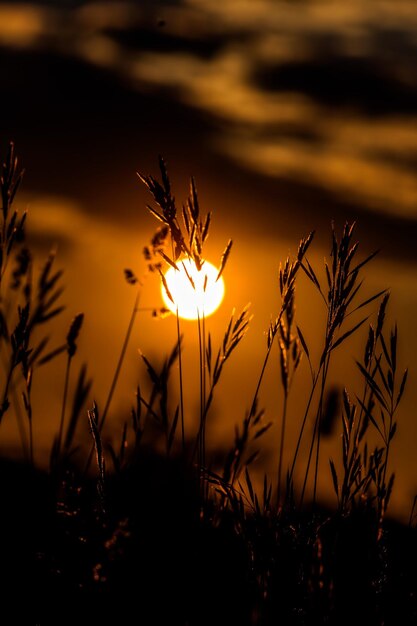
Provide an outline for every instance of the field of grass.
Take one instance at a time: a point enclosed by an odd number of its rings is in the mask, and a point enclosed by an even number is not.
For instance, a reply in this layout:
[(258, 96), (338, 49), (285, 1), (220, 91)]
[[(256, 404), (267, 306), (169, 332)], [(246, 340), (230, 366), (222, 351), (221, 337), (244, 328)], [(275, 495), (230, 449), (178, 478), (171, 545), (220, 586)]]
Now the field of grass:
[[(384, 328), (390, 293), (384, 291), (361, 299), (362, 274), (375, 255), (360, 259), (353, 224), (346, 223), (340, 234), (332, 226), (329, 262), (325, 264), (325, 285), (307, 258), (314, 232), (301, 239), (296, 257), (284, 259), (279, 270), (280, 307), (267, 330), (263, 364), (255, 383), (253, 399), (224, 455), (206, 444), (212, 405), (224, 368), (233, 368), (233, 361), (251, 321), (249, 307), (232, 315), (218, 347), (207, 330), (203, 309), (197, 318), (199, 366), (192, 381), (182, 367), (182, 322), (177, 313), (175, 344), (159, 368), (141, 353), (149, 381), (138, 381), (136, 404), (118, 439), (110, 442), (105, 434), (109, 411), (138, 311), (144, 279), (127, 268), (124, 277), (138, 293), (116, 369), (104, 406), (88, 405), (92, 384), (82, 366), (76, 376), (77, 345), (84, 314), (75, 315), (64, 341), (51, 349), (48, 323), (61, 314), (61, 270), (54, 270), (54, 253), (50, 255), (38, 277), (33, 270), (33, 258), (25, 240), (26, 214), (19, 215), (13, 204), (22, 176), (12, 144), (1, 170), (0, 322), (1, 378), (0, 417), (18, 421), (22, 449), (21, 458), (0, 460), (1, 512), (1, 572), (4, 610), (12, 611), (11, 623), (28, 624), (107, 623), (252, 625), (259, 624), (416, 624), (417, 598), (415, 503), (410, 502), (409, 526), (390, 521), (387, 513), (396, 478), (389, 459), (401, 401), (407, 382), (407, 372), (397, 360), (397, 328)], [(204, 274), (204, 245), (210, 231), (211, 215), (202, 214), (194, 179), (185, 205), (178, 209), (165, 165), (160, 159), (160, 179), (140, 175), (154, 202), (148, 208), (158, 221), (158, 229), (144, 252), (148, 273), (159, 274), (168, 298), (172, 298), (163, 273), (168, 266), (178, 269), (187, 258)], [(63, 370), (62, 408), (53, 442), (47, 471), (35, 466), (32, 391), (39, 368), (52, 361)], [(253, 471), (262, 461), (262, 441), (269, 436), (269, 426), (258, 398), (273, 348), (279, 351), (281, 409), (275, 471), (258, 484)], [(302, 272), (315, 287), (327, 311), (320, 356), (315, 363), (296, 317), (296, 282)], [(367, 327), (367, 341), (357, 359), (362, 388), (352, 390), (348, 379), (337, 410), (330, 411), (326, 401), (334, 351), (342, 351), (354, 332)], [(297, 392), (297, 372), (302, 359), (307, 361), (312, 381), (290, 465), (283, 464), (289, 395)], [(324, 459), (321, 448), (322, 434), (335, 419), (343, 425), (339, 459)], [(318, 476), (325, 470), (332, 475), (335, 508), (323, 507)], [(184, 391), (188, 385), (199, 385), (199, 409), (191, 421), (185, 416)], [(229, 240), (219, 264), (219, 276), (226, 271), (232, 244)], [(87, 447), (79, 432), (88, 420), (91, 437)], [(152, 312), (156, 316), (168, 313), (163, 307)], [(370, 303), (379, 305), (374, 320)], [(45, 396), (43, 411), (48, 415), (48, 400)]]

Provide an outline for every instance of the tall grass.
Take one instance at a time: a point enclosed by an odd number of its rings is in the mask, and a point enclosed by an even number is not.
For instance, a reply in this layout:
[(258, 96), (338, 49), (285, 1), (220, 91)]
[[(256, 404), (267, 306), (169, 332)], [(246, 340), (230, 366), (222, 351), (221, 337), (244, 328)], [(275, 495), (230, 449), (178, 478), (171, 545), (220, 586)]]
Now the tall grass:
[[(140, 352), (150, 384), (145, 395), (139, 383), (130, 422), (124, 422), (119, 440), (108, 443), (103, 435), (123, 363), (140, 310), (139, 301), (146, 281), (127, 268), (124, 276), (136, 291), (134, 307), (102, 413), (95, 401), (87, 412), (84, 407), (92, 386), (84, 366), (80, 369), (68, 420), (69, 390), (83, 314), (74, 316), (64, 343), (49, 349), (48, 321), (63, 313), (61, 271), (54, 271), (55, 256), (52, 252), (35, 281), (32, 256), (25, 243), (26, 214), (19, 215), (13, 205), (22, 176), (11, 144), (1, 174), (2, 219), (0, 250), (0, 350), (3, 369), (0, 419), (14, 415), (18, 421), (23, 455), (36, 477), (36, 417), (30, 397), (38, 368), (64, 358), (62, 406), (51, 450), (49, 470), (52, 506), (46, 507), (42, 519), (55, 528), (47, 540), (34, 538), (29, 554), (42, 554), (39, 584), (56, 591), (65, 602), (92, 608), (96, 619), (113, 617), (126, 624), (128, 611), (153, 612), (153, 623), (161, 619), (183, 624), (227, 623), (232, 624), (342, 624), (355, 618), (360, 623), (384, 624), (401, 614), (402, 624), (411, 623), (417, 614), (414, 581), (407, 550), (416, 555), (414, 501), (403, 547), (385, 518), (394, 484), (391, 450), (397, 429), (398, 411), (408, 376), (398, 365), (398, 327), (387, 332), (384, 324), (390, 295), (385, 291), (361, 298), (362, 273), (375, 254), (359, 259), (359, 246), (354, 240), (354, 224), (345, 223), (340, 236), (332, 225), (329, 263), (314, 269), (308, 258), (314, 232), (301, 239), (295, 258), (288, 257), (279, 268), (280, 307), (267, 331), (267, 341), (254, 384), (252, 401), (223, 457), (207, 445), (211, 410), (225, 367), (232, 367), (233, 356), (251, 324), (250, 307), (231, 314), (218, 347), (208, 331), (203, 309), (195, 323), (198, 336), (198, 372), (187, 372), (182, 357), (184, 337), (177, 304), (175, 346), (158, 367)], [(165, 162), (160, 158), (160, 179), (140, 174), (154, 201), (148, 208), (160, 225), (144, 253), (147, 275), (157, 275), (171, 300), (163, 266), (178, 268), (190, 259), (204, 276), (204, 248), (211, 226), (211, 213), (203, 216), (194, 179), (181, 212), (177, 208)], [(337, 420), (342, 433), (340, 459), (328, 459), (336, 499), (331, 512), (322, 507), (320, 476), (325, 465), (321, 442), (333, 355), (367, 325), (368, 329), (362, 355), (356, 360), (362, 389), (343, 389)], [(262, 442), (272, 425), (259, 405), (260, 393), (274, 346), (278, 348), (281, 388), (277, 401), (281, 409), (275, 452), (275, 470), (258, 489), (252, 469), (262, 455)], [(327, 309), (320, 354), (314, 363), (307, 338), (297, 323), (296, 298), (299, 273), (306, 275)], [(298, 375), (303, 358), (312, 376), (302, 415), (291, 415), (289, 397), (298, 384)], [(184, 388), (198, 385), (200, 400), (196, 420), (184, 400)], [(287, 420), (298, 423), (298, 436), (287, 467)], [(88, 423), (93, 441), (81, 454), (77, 440), (80, 422)], [(48, 620), (48, 602), (33, 603), (31, 619)], [(225, 271), (233, 243), (228, 241), (219, 264), (219, 277)], [(157, 306), (151, 314), (165, 316), (166, 309)], [(170, 385), (173, 372), (178, 371), (176, 388)], [(95, 452), (96, 474), (89, 466)], [(212, 604), (217, 597), (224, 613)], [(34, 330), (44, 331), (36, 340)], [(42, 411), (48, 412), (48, 398)]]

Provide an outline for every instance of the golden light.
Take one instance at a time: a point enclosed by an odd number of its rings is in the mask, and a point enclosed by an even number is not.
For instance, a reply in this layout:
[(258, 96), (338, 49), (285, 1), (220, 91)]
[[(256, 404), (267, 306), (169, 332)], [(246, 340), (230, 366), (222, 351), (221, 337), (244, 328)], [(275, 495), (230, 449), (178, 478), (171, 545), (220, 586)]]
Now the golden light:
[(168, 289), (174, 302), (169, 298), (164, 285), (161, 286), (162, 294), (165, 304), (176, 315), (177, 309), (180, 317), (186, 319), (194, 319), (210, 316), (219, 306), (223, 298), (225, 289), (222, 276), (217, 281), (218, 271), (213, 265), (206, 261), (199, 272), (193, 261), (188, 259), (177, 262), (178, 270), (171, 268), (166, 272), (165, 277)]

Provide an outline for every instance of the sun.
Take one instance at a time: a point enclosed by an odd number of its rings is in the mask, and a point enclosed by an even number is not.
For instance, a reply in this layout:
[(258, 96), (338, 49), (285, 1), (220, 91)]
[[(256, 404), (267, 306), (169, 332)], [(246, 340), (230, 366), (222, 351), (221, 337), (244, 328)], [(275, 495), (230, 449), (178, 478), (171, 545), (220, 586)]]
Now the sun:
[(167, 307), (176, 315), (178, 309), (178, 315), (182, 318), (191, 320), (211, 315), (220, 305), (224, 296), (225, 287), (222, 276), (217, 280), (219, 270), (206, 260), (199, 272), (193, 260), (186, 259), (177, 262), (178, 270), (171, 268), (165, 273), (165, 279), (174, 303), (170, 299), (163, 284), (161, 288), (163, 299)]

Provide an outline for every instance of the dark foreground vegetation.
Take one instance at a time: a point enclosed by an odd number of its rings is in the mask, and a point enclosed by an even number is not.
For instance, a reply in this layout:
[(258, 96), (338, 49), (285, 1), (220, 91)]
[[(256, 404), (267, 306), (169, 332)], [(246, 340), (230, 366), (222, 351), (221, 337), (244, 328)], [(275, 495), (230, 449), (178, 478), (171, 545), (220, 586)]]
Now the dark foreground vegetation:
[(295, 624), (416, 624), (416, 572), (417, 544), (415, 530), (385, 521), (382, 534), (378, 537), (378, 523), (372, 511), (360, 510), (346, 515), (322, 510), (249, 513), (244, 516), (232, 510), (222, 511), (206, 502), (202, 520), (199, 495), (192, 477), (185, 475), (179, 463), (143, 454), (129, 468), (109, 478), (106, 484), (106, 512), (102, 510), (93, 481), (82, 483), (70, 472), (58, 487), (51, 477), (10, 462), (1, 463), (2, 515), (1, 519), (2, 555), (1, 567), (3, 608), (12, 610), (13, 621), (4, 623), (41, 624), (103, 623), (108, 624)]
[[(10, 624), (181, 624), (185, 625), (320, 624), (415, 625), (417, 618), (417, 538), (412, 510), (408, 527), (388, 520), (386, 514), (395, 478), (390, 466), (390, 446), (396, 432), (397, 412), (408, 376), (397, 364), (397, 328), (386, 334), (384, 323), (389, 297), (385, 292), (361, 299), (361, 272), (371, 257), (357, 261), (352, 225), (346, 224), (339, 239), (333, 228), (330, 261), (320, 276), (306, 258), (313, 234), (302, 240), (295, 258), (286, 260), (279, 272), (281, 307), (268, 332), (265, 356), (251, 405), (223, 458), (209, 450), (205, 442), (211, 404), (223, 370), (247, 330), (250, 319), (247, 309), (232, 317), (218, 349), (205, 329), (204, 311), (198, 320), (200, 409), (193, 432), (185, 430), (183, 388), (188, 383), (182, 368), (182, 340), (180, 319), (175, 347), (158, 370), (142, 355), (150, 383), (146, 397), (138, 386), (136, 404), (117, 441), (108, 442), (104, 427), (138, 306), (134, 308), (114, 380), (102, 411), (94, 404), (85, 408), (91, 385), (81, 367), (73, 399), (67, 396), (83, 316), (74, 317), (65, 341), (55, 349), (48, 346), (48, 321), (62, 313), (60, 279), (52, 254), (38, 277), (33, 278), (32, 257), (25, 243), (25, 217), (14, 211), (13, 203), (21, 178), (12, 145), (2, 169), (1, 286), (0, 337), (3, 366), (0, 417), (18, 419), (22, 444), (22, 461), (0, 461), (0, 561), (2, 608)], [(165, 166), (161, 160), (161, 183), (152, 177), (141, 177), (156, 201), (150, 209), (162, 224), (144, 253), (148, 271), (162, 273), (163, 263), (178, 268), (187, 257), (204, 273), (203, 247), (210, 227), (210, 216), (202, 217), (194, 181), (182, 213), (177, 211)], [(329, 460), (337, 507), (330, 511), (321, 507), (319, 490), (320, 442), (326, 419), (327, 380), (333, 353), (368, 322), (366, 345), (357, 364), (363, 381), (361, 390), (345, 390), (336, 419), (342, 424), (340, 459)], [(47, 471), (34, 467), (31, 386), (37, 369), (54, 359), (66, 362), (61, 416)], [(255, 484), (253, 465), (270, 427), (257, 401), (273, 345), (279, 350), (282, 405), (276, 475), (264, 477), (263, 485)], [(295, 321), (295, 283), (299, 272), (306, 273), (328, 310), (319, 362), (313, 364), (306, 340)], [(311, 389), (305, 412), (299, 417), (299, 438), (288, 468), (283, 464), (288, 398), (302, 357), (307, 360), (311, 375)], [(141, 282), (133, 270), (126, 270), (126, 278), (140, 294)], [(88, 417), (91, 443), (83, 446), (82, 431)], [(175, 366), (178, 394), (174, 399), (169, 381)], [(219, 274), (224, 271), (231, 248), (230, 241), (221, 260)], [(303, 467), (304, 481), (295, 485), (294, 476), (296, 467)], [(369, 325), (369, 304), (377, 303), (377, 314)], [(307, 459), (300, 453), (302, 441), (307, 441)]]

